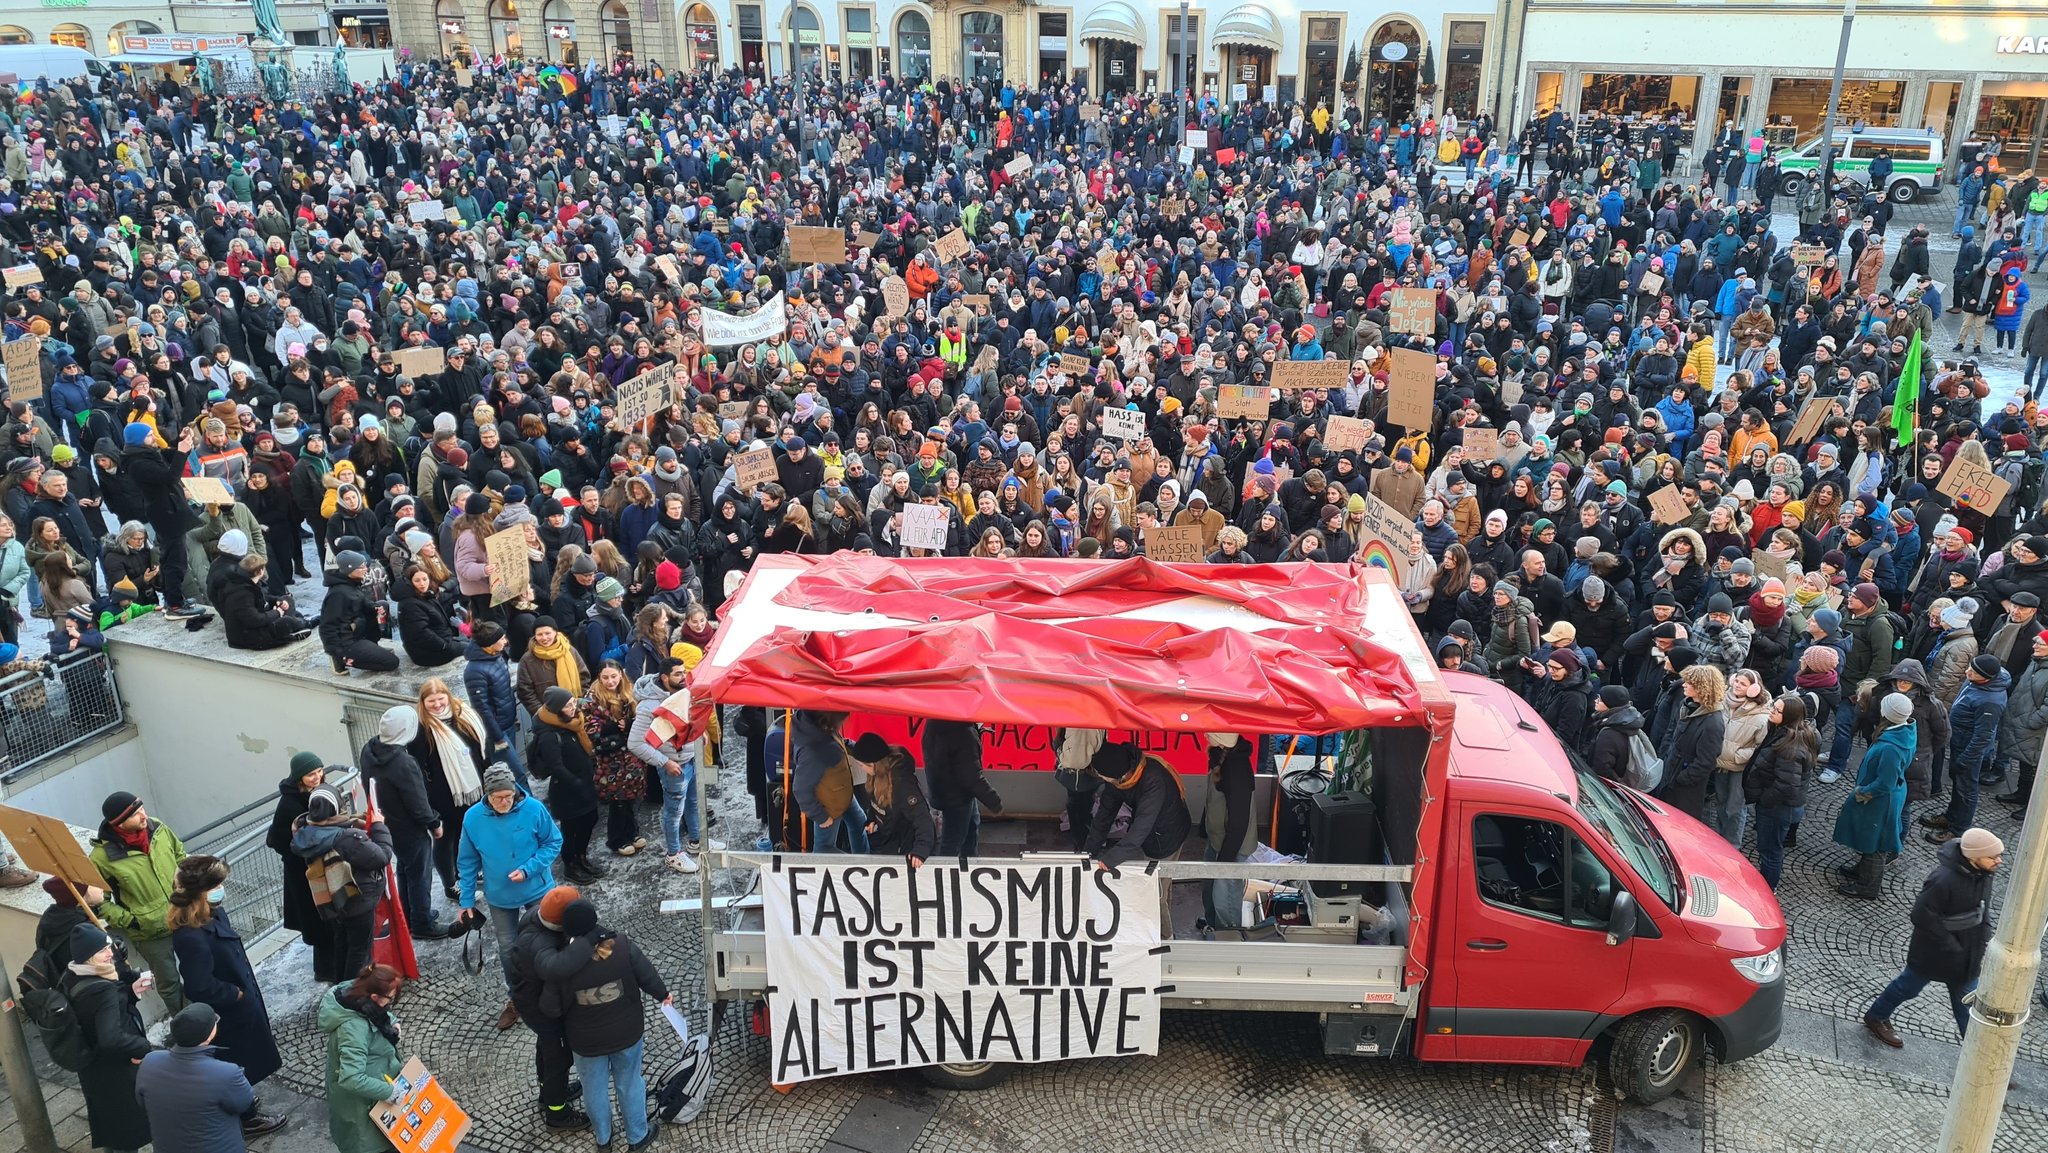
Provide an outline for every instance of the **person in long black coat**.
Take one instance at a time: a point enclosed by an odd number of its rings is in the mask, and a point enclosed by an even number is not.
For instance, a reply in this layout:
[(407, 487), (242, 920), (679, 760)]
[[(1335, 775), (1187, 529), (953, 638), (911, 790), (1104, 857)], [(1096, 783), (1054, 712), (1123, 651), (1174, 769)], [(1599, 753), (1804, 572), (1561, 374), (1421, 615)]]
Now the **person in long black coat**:
[(304, 870), (307, 863), (290, 848), (294, 823), (307, 812), (311, 792), (324, 782), (325, 764), (316, 753), (301, 751), (291, 758), (289, 775), (278, 783), (279, 798), (265, 844), (282, 859), (282, 924), (287, 930), (299, 932), (309, 946), (327, 941), (332, 935), (332, 928), (318, 914)]
[(98, 927), (87, 922), (72, 929), (70, 948), (74, 964), (94, 966), (91, 976), (70, 969), (60, 983), (94, 1052), (90, 1063), (78, 1074), (87, 1109), (91, 1145), (106, 1150), (136, 1150), (152, 1142), (147, 1113), (136, 1104), (136, 1063), (152, 1051), (137, 1005), (139, 999), (133, 987), (139, 975), (117, 956), (109, 937)]
[(595, 782), (595, 755), (581, 716), (580, 702), (557, 685), (545, 691), (543, 708), (537, 713), (527, 763), (532, 776), (549, 782), (547, 806), (561, 828), (564, 875), (571, 883), (585, 884), (602, 877), (606, 871), (588, 859), (589, 845), (600, 805)]
[(241, 939), (220, 903), (213, 899), (229, 875), (228, 863), (217, 857), (196, 854), (180, 863), (171, 902), (172, 944), (189, 1001), (207, 1003), (218, 1015), (218, 1031), (213, 1042), (221, 1058), (240, 1066), (249, 1084), (255, 1086), (283, 1066), (271, 1029), (263, 996)]

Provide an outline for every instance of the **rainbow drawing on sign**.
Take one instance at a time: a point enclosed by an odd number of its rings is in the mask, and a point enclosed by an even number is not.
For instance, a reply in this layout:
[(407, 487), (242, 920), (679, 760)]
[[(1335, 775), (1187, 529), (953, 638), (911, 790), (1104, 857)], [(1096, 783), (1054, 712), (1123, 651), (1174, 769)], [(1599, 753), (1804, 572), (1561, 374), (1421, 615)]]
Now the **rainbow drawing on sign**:
[(1382, 568), (1398, 575), (1401, 571), (1391, 547), (1385, 542), (1375, 538), (1364, 543), (1354, 558), (1367, 566)]

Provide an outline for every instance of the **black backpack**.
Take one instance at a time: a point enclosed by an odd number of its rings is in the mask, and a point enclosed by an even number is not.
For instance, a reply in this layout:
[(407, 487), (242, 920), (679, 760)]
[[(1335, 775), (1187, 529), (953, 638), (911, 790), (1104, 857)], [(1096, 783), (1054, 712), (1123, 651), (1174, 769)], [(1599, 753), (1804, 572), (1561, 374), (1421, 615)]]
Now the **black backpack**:
[(16, 979), (25, 1016), (36, 1028), (53, 1061), (64, 1069), (75, 1072), (82, 1071), (90, 1065), (94, 1056), (94, 1046), (84, 1029), (77, 1012), (59, 983), (65, 971), (46, 951), (38, 950), (29, 959)]

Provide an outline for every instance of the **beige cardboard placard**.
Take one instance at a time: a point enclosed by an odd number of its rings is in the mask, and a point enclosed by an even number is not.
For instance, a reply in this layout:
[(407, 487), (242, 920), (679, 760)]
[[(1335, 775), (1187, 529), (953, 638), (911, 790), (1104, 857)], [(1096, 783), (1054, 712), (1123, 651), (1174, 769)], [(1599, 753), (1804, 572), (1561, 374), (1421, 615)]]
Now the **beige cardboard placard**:
[(1340, 359), (1326, 359), (1321, 361), (1276, 361), (1273, 366), (1272, 386), (1286, 390), (1311, 388), (1326, 389), (1341, 389), (1349, 382), (1350, 362)]
[(202, 505), (222, 506), (234, 503), (233, 493), (222, 479), (211, 476), (194, 476), (182, 478), (183, 491), (188, 500)]
[(19, 288), (44, 282), (41, 267), (31, 262), (0, 269), (0, 281), (4, 281), (4, 285), (9, 288)]
[(973, 310), (978, 308), (991, 306), (991, 299), (988, 293), (968, 293), (961, 296), (961, 301), (968, 309)]
[(1399, 579), (1406, 574), (1409, 539), (1416, 530), (1413, 520), (1377, 496), (1367, 493), (1363, 524), (1365, 539), (1369, 542), (1377, 542), (1382, 547), (1361, 549), (1361, 555), (1367, 564), (1388, 568)]
[(1787, 445), (1798, 445), (1808, 443), (1820, 432), (1831, 409), (1833, 397), (1813, 396), (1804, 402), (1793, 427), (1787, 437)]
[(1518, 228), (1512, 232), (1508, 239), (1508, 244), (1512, 247), (1522, 247), (1527, 245), (1529, 241), (1529, 234), (1524, 230)]
[(89, 886), (106, 887), (106, 883), (65, 822), (55, 817), (9, 806), (0, 806), (0, 831), (28, 868), (62, 878), (81, 890)]
[(907, 284), (902, 277), (893, 275), (883, 279), (882, 288), (885, 305), (885, 315), (891, 317), (906, 315), (909, 309), (909, 296)]
[(750, 401), (738, 400), (721, 403), (718, 408), (718, 414), (721, 421), (729, 419), (739, 420), (744, 419), (752, 406)]
[(1061, 370), (1071, 376), (1088, 373), (1092, 367), (1092, 363), (1088, 357), (1080, 354), (1067, 353), (1061, 355), (1059, 363)]
[(672, 363), (656, 367), (629, 380), (619, 387), (614, 403), (615, 414), (628, 429), (639, 425), (670, 404), (674, 396), (674, 386), (677, 374), (676, 366)]
[(407, 208), (409, 219), (416, 223), (444, 220), (446, 212), (445, 206), (437, 200), (418, 200), (410, 203)]
[(1144, 543), (1146, 554), (1152, 560), (1163, 563), (1198, 564), (1205, 560), (1203, 549), (1203, 530), (1198, 526), (1171, 527), (1155, 526), (1145, 530)]
[(1468, 427), (1463, 431), (1463, 445), (1466, 457), (1473, 460), (1490, 461), (1499, 456), (1499, 432), (1495, 429)]
[(1827, 250), (1824, 246), (1815, 244), (1794, 244), (1791, 249), (1791, 256), (1796, 267), (1808, 267), (1817, 266), (1825, 262)]
[(1220, 416), (1227, 418), (1265, 419), (1271, 408), (1270, 390), (1266, 387), (1255, 386), (1226, 385), (1218, 388), (1217, 411)]
[(934, 245), (934, 251), (942, 263), (953, 263), (964, 259), (972, 248), (963, 228), (955, 228), (938, 238)]
[(773, 449), (767, 445), (740, 453), (735, 459), (735, 472), (736, 482), (743, 491), (750, 492), (764, 484), (776, 482), (778, 475)]
[(672, 284), (680, 286), (685, 282), (680, 265), (675, 256), (668, 254), (659, 254), (655, 258), (656, 267), (663, 277)]
[(2011, 484), (1986, 467), (1967, 460), (1959, 455), (1943, 474), (1936, 487), (1937, 491), (1954, 499), (1959, 507), (1968, 508), (1988, 516), (1994, 514), (2011, 490)]
[(1079, 112), (1079, 118), (1083, 121), (1091, 121), (1099, 119), (1101, 114), (1101, 108), (1099, 104), (1092, 102), (1082, 103)]
[(446, 366), (446, 350), (434, 344), (397, 349), (390, 356), (402, 375), (415, 379), (444, 372)]
[(1665, 278), (1660, 274), (1653, 272), (1645, 272), (1640, 279), (1638, 291), (1640, 295), (1653, 297), (1660, 294), (1665, 284)]
[(487, 565), (490, 579), (491, 602), (494, 606), (514, 600), (526, 591), (531, 581), (527, 542), (522, 526), (514, 526), (494, 533), (485, 539)]
[(1366, 423), (1359, 418), (1343, 416), (1331, 416), (1323, 432), (1323, 441), (1327, 448), (1334, 452), (1357, 451), (1362, 449), (1367, 439)]
[(841, 229), (834, 227), (791, 226), (787, 231), (792, 261), (806, 263), (841, 264), (847, 259), (844, 235)]
[(7, 376), (9, 402), (38, 399), (45, 394), (40, 362), (41, 338), (32, 335), (0, 344), (0, 354), (4, 354), (4, 365)]
[(1788, 580), (1789, 567), (1787, 559), (1773, 554), (1767, 549), (1758, 549), (1751, 553), (1749, 558), (1753, 563), (1755, 573), (1759, 579), (1767, 579), (1776, 578), (1782, 580)]
[(1529, 242), (1531, 249), (1541, 245), (1547, 236), (1547, 231), (1539, 227), (1531, 236)]
[(1437, 319), (1436, 290), (1412, 288), (1396, 288), (1389, 293), (1387, 299), (1388, 327), (1398, 333), (1428, 337), (1434, 333)]
[(1394, 349), (1390, 352), (1392, 366), (1389, 376), (1387, 421), (1409, 430), (1428, 430), (1433, 423), (1434, 409), (1436, 358), (1429, 353), (1411, 349)]
[(1680, 488), (1676, 485), (1666, 485), (1651, 493), (1649, 499), (1650, 510), (1655, 521), (1660, 524), (1675, 524), (1683, 522), (1691, 513), (1683, 498)]
[(1033, 166), (1033, 159), (1027, 155), (1021, 155), (1008, 162), (1004, 167), (1004, 172), (1013, 179), (1019, 178), (1030, 170)]
[(466, 89), (473, 87), (474, 79), (472, 70), (465, 67), (458, 67), (454, 69), (456, 83), (459, 88)]
[(863, 231), (856, 234), (856, 243), (859, 248), (872, 248), (879, 243), (880, 236), (878, 232)]

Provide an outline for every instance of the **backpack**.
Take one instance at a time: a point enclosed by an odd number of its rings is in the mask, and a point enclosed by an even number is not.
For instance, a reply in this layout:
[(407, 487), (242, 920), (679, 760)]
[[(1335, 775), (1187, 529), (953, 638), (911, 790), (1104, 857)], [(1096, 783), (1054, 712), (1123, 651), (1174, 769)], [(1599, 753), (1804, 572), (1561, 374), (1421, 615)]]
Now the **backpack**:
[(358, 879), (353, 868), (337, 847), (310, 861), (304, 869), (317, 910), (323, 920), (336, 920), (344, 916), (344, 907), (364, 892), (376, 893), (383, 889), (383, 879), (380, 870)]
[(1661, 785), (1665, 766), (1648, 737), (1639, 729), (1630, 736), (1628, 761), (1624, 781), (1627, 786), (1646, 793), (1653, 792)]
[(1909, 629), (1909, 625), (1906, 618), (1899, 612), (1894, 610), (1887, 610), (1885, 617), (1894, 634), (1894, 641), (1893, 648), (1895, 652), (1905, 650)]
[(88, 1067), (94, 1058), (94, 1047), (68, 997), (58, 983), (65, 971), (46, 951), (38, 950), (29, 959), (16, 979), (25, 1016), (36, 1028), (53, 1061), (66, 1070), (78, 1072)]

